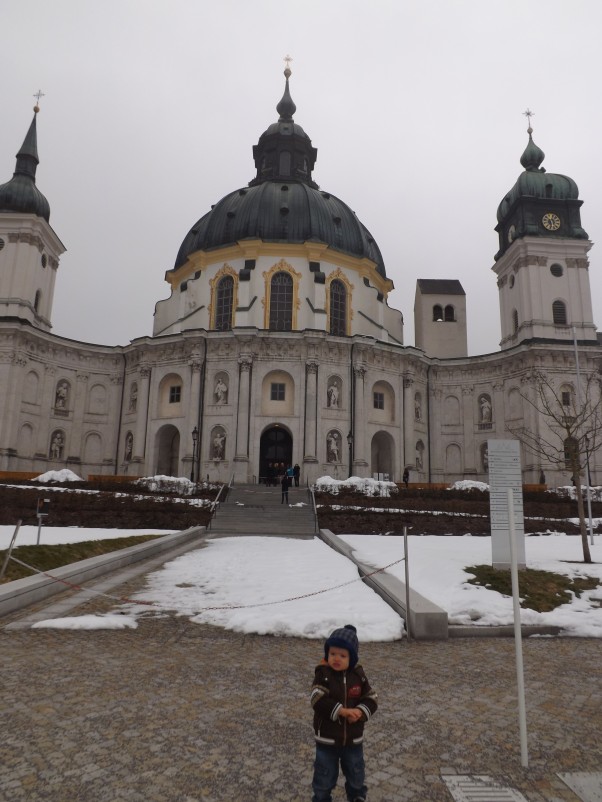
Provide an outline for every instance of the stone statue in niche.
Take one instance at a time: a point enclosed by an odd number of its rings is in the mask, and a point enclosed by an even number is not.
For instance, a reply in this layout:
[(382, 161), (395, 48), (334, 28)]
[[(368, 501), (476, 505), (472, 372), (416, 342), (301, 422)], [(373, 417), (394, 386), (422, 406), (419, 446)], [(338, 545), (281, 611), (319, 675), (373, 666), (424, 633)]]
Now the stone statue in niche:
[(415, 420), (419, 422), (422, 418), (421, 405), (421, 399), (419, 394), (418, 393), (415, 397)]
[(64, 440), (63, 436), (61, 432), (55, 432), (52, 438), (50, 448), (50, 457), (54, 460), (58, 460), (62, 458), (63, 449), (64, 445)]
[(421, 443), (418, 443), (416, 447), (416, 471), (423, 471), (423, 459), (422, 461), (423, 448)]
[(338, 408), (339, 404), (339, 388), (336, 382), (333, 381), (329, 386), (327, 391), (328, 403), (329, 408)]
[(212, 445), (212, 458), (216, 460), (222, 460), (224, 457), (225, 449), (226, 437), (225, 433), (221, 430), (215, 430)]
[(327, 437), (327, 461), (331, 463), (340, 463), (340, 437), (339, 433), (335, 431), (331, 431)]
[(482, 423), (490, 423), (492, 420), (492, 409), (490, 400), (488, 395), (482, 394), (479, 399), (480, 421)]
[(137, 408), (137, 398), (138, 392), (137, 383), (133, 382), (130, 387), (129, 412), (135, 412)]
[(228, 399), (228, 388), (226, 384), (220, 376), (215, 385), (214, 391), (214, 395), (216, 404), (226, 404)]
[(63, 410), (67, 408), (68, 394), (69, 387), (66, 381), (62, 381), (57, 385), (55, 397), (55, 408)]
[(126, 436), (125, 443), (125, 461), (131, 461), (133, 452), (133, 436), (131, 432), (128, 432)]

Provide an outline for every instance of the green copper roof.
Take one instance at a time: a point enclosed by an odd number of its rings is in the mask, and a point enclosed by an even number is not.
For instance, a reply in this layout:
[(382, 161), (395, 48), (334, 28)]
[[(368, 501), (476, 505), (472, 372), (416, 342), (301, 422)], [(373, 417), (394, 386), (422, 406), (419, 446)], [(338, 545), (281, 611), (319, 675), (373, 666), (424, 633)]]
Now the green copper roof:
[(39, 162), (37, 151), (37, 139), (36, 112), (23, 143), (16, 157), (16, 167), (12, 180), (0, 186), (0, 212), (30, 213), (43, 218), (48, 222), (50, 215), (50, 208), (47, 199), (37, 188), (35, 182), (36, 169)]

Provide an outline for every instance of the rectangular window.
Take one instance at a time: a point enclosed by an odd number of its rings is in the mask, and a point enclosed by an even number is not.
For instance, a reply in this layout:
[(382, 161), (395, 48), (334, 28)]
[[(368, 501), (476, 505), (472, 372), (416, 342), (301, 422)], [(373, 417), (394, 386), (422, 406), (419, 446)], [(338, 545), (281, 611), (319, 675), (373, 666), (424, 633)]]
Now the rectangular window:
[(377, 409), (384, 410), (384, 393), (378, 392), (374, 392), (374, 408)]
[(169, 389), (169, 403), (179, 403), (181, 400), (181, 386), (171, 386)]
[(571, 404), (571, 395), (570, 391), (562, 391), (562, 405), (566, 407), (570, 406)]
[(285, 383), (271, 383), (271, 401), (285, 401)]

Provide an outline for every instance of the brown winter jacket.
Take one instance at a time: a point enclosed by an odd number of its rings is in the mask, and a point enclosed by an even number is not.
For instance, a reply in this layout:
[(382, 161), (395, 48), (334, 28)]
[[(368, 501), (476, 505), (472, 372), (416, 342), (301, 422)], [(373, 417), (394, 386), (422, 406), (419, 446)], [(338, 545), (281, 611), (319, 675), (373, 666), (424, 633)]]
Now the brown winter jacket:
[[(362, 667), (358, 665), (346, 671), (335, 671), (324, 661), (316, 667), (310, 700), (314, 711), (314, 728), (315, 738), (318, 743), (336, 746), (346, 746), (360, 744), (363, 739), (364, 724), (377, 710), (377, 694), (371, 687)], [(359, 721), (351, 723), (337, 715), (342, 707), (359, 707), (362, 712), (362, 717)]]

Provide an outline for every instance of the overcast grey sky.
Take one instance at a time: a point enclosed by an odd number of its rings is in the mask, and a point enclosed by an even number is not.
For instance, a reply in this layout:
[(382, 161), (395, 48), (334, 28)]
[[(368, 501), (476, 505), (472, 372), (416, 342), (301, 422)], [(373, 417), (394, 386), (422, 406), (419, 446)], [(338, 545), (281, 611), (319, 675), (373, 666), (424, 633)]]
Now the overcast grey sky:
[[(283, 92), (283, 56), (292, 55), (291, 93), (297, 107), (296, 117), (319, 150), (314, 180), (349, 204), (376, 239), (395, 288), (388, 303), (404, 312), (406, 344), (413, 344), (413, 304), (416, 278), (459, 278), (467, 294), (469, 354), (497, 351), (500, 333), (496, 280), (491, 268), (497, 247), (496, 208), (522, 171), (519, 160), (527, 142), (525, 108), (533, 109), (534, 140), (546, 153), (544, 168), (572, 176), (581, 190), (583, 226), (594, 242), (602, 241), (601, 118), (602, 5), (596, 0), (294, 0), (51, 0), (3, 0), (0, 19), (4, 35), (0, 52), (3, 115), (0, 130), (0, 184), (12, 177), (17, 151), (30, 124), (35, 90), (44, 91), (38, 123), (38, 186), (51, 203), (51, 224), (67, 248), (59, 269), (53, 318), (55, 334), (91, 342), (119, 345), (152, 332), (154, 303), (170, 294), (164, 279), (190, 226), (224, 195), (246, 184), (255, 175), (251, 149), (264, 129), (277, 118), (275, 107)], [(602, 326), (602, 243), (590, 251), (594, 320)]]

